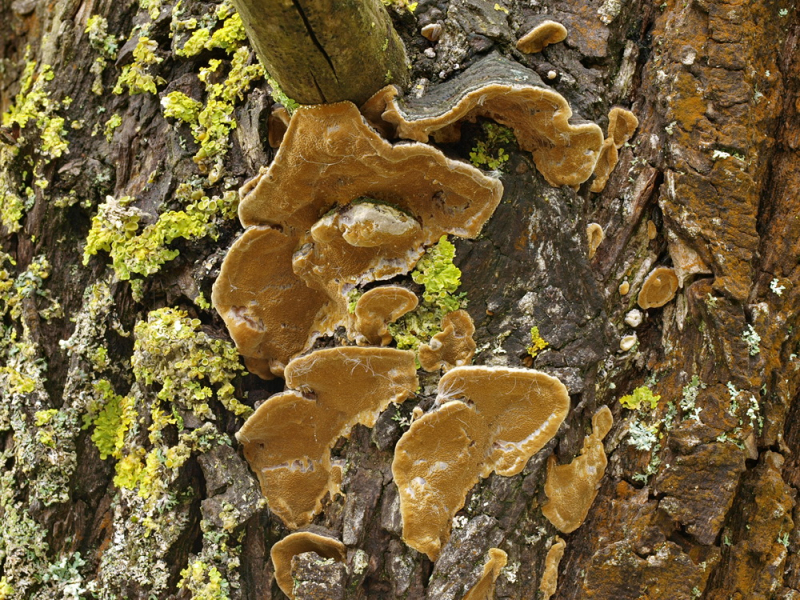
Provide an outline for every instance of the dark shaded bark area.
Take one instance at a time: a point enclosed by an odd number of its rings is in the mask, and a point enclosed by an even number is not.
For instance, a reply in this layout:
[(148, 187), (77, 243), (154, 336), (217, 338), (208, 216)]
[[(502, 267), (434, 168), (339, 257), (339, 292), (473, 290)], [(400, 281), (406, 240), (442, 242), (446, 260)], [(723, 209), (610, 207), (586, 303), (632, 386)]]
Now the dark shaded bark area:
[[(479, 239), (457, 241), (457, 260), (477, 332), (476, 364), (536, 367), (558, 377), (568, 386), (573, 408), (557, 436), (516, 477), (489, 476), (472, 490), (436, 565), (402, 543), (397, 491), (390, 476), (393, 450), (415, 405), (431, 407), (437, 378), (425, 375), (419, 396), (385, 412), (372, 430), (360, 426), (333, 451), (347, 466), (341, 496), (329, 500), (315, 522), (339, 534), (348, 549), (348, 562), (315, 570), (315, 555), (297, 557), (298, 598), (461, 598), (480, 576), (488, 549), (501, 547), (509, 556), (496, 585), (496, 598), (536, 599), (546, 553), (557, 531), (541, 514), (548, 455), (568, 463), (580, 450), (593, 413), (602, 404), (611, 407), (616, 421), (605, 443), (610, 462), (588, 519), (566, 541), (555, 599), (800, 598), (800, 540), (796, 496), (800, 480), (800, 403), (798, 389), (800, 210), (800, 20), (792, 1), (701, 0), (678, 2), (560, 0), (548, 3), (422, 0), (413, 13), (401, 6), (389, 9), (413, 61), (411, 94), (421, 93), (495, 49), (529, 67), (568, 100), (576, 116), (605, 126), (611, 105), (630, 107), (641, 123), (602, 193), (549, 187), (525, 152), (513, 152), (503, 168), (504, 199)], [(85, 241), (100, 206), (130, 195), (140, 229), (191, 204), (176, 191), (187, 181), (201, 197), (224, 198), (273, 158), (266, 141), (271, 87), (259, 78), (235, 100), (219, 178), (213, 180), (214, 158), (197, 156), (203, 145), (192, 124), (165, 116), (161, 100), (176, 90), (205, 105), (229, 72), (234, 50), (210, 44), (191, 57), (176, 54), (198, 28), (223, 28), (213, 3), (170, 4), (5, 0), (0, 5), (0, 110), (16, 105), (27, 59), (44, 83), (43, 64), (53, 67), (36, 119), (0, 129), (1, 194), (30, 189), (16, 227), (5, 211), (0, 232), (3, 341), (0, 347), (0, 508), (0, 598), (128, 597), (280, 599), (268, 550), (288, 532), (266, 506), (233, 435), (243, 421), (212, 396), (209, 416), (185, 399), (171, 407), (157, 396), (169, 378), (185, 389), (193, 379), (154, 364), (156, 379), (148, 382), (130, 361), (145, 360), (143, 328), (151, 312), (171, 306), (187, 312), (179, 327), (195, 327), (191, 347), (171, 346), (165, 362), (174, 364), (229, 338), (220, 319), (197, 298), (209, 292), (227, 248), (242, 230), (234, 219), (211, 216), (215, 235), (178, 236), (166, 246), (180, 252), (151, 274), (115, 279), (105, 250), (82, 265)], [(144, 495), (113, 482), (123, 456), (103, 458), (82, 420), (99, 397), (93, 382), (109, 380), (115, 394), (133, 399), (136, 427), (128, 430), (125, 453), (160, 451), (154, 471), (169, 489)], [(662, 264), (687, 272), (677, 298), (662, 308), (646, 310), (638, 328), (624, 322), (648, 273)], [(157, 93), (110, 93), (125, 66), (143, 63), (134, 53), (143, 37), (156, 42), (155, 61), (143, 67), (156, 78)], [(84, 33), (91, 15), (104, 16), (120, 50), (101, 70), (102, 94), (93, 93), (93, 63), (101, 54)], [(569, 38), (536, 55), (515, 51), (515, 40), (546, 17), (567, 25)], [(234, 395), (252, 407), (282, 388), (282, 382), (237, 376)], [(44, 124), (62, 116), (69, 153), (46, 154)], [(653, 410), (623, 408), (618, 398), (645, 384), (661, 398)], [(466, 159), (482, 127), (466, 125), (461, 143), (444, 151)], [(593, 259), (587, 259), (585, 228), (599, 222), (606, 236)], [(551, 345), (533, 359), (526, 352), (533, 325)], [(419, 35), (421, 25), (444, 25), (436, 44)], [(620, 338), (636, 332), (637, 345), (621, 352)], [(42, 256), (50, 265), (46, 277), (34, 268)], [(217, 61), (221, 64), (201, 81), (197, 75)], [(105, 135), (112, 115), (121, 121)]]

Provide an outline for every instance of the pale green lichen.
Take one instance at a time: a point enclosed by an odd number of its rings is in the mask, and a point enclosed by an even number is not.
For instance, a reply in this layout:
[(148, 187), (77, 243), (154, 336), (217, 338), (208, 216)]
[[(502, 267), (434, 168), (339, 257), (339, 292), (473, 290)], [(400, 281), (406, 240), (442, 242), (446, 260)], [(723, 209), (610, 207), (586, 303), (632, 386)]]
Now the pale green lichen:
[(651, 409), (655, 409), (661, 397), (662, 396), (654, 394), (647, 386), (641, 386), (636, 388), (635, 388), (633, 392), (620, 398), (619, 401), (625, 408), (632, 410), (636, 410), (641, 407), (645, 407)]
[(689, 383), (682, 390), (682, 398), (680, 401), (680, 405), (684, 418), (700, 420), (700, 416), (701, 408), (696, 405), (697, 398), (700, 390), (705, 389), (706, 385), (702, 383), (697, 375), (694, 375)]
[(412, 278), (415, 282), (424, 286), (423, 299), (416, 309), (406, 314), (396, 322), (388, 326), (389, 332), (397, 343), (397, 347), (416, 349), (441, 330), (442, 319), (449, 313), (464, 307), (466, 303), (465, 294), (456, 292), (460, 284), (461, 271), (454, 264), (455, 246), (447, 240), (446, 236), (442, 236), (436, 245), (428, 249), (411, 273)]
[(752, 325), (749, 324), (740, 338), (747, 344), (749, 355), (754, 356), (760, 354), (760, 347), (761, 337), (755, 330)]

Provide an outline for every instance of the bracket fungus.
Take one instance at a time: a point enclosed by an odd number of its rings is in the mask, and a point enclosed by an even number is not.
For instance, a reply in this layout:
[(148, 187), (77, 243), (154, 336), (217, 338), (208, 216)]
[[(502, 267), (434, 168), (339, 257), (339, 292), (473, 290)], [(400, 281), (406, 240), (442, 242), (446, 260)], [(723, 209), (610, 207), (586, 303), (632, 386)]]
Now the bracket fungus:
[(463, 505), (467, 493), (479, 480), (493, 472), (503, 476), (516, 475), (523, 469), (529, 458), (539, 450), (555, 435), (569, 408), (569, 397), (565, 386), (557, 379), (536, 371), (521, 369), (480, 367), (456, 367), (440, 378), (437, 400), (439, 408), (415, 420), (396, 446), (392, 472), (399, 490), (404, 542), (434, 560), (449, 537), (452, 518)]
[(545, 560), (545, 567), (540, 582), (539, 591), (543, 600), (549, 600), (555, 593), (557, 589), (558, 577), (558, 568), (566, 547), (566, 542), (561, 538), (556, 536), (547, 553)]
[(291, 116), (285, 107), (278, 105), (274, 105), (268, 117), (267, 123), (268, 131), (268, 143), (271, 148), (276, 149), (280, 146), (290, 122)]
[(488, 552), (488, 556), (483, 568), (483, 572), (479, 580), (467, 593), (462, 600), (492, 600), (494, 597), (494, 589), (495, 583), (501, 571), (507, 564), (507, 554), (503, 550), (496, 548), (491, 548)]
[(668, 267), (659, 267), (651, 271), (644, 282), (637, 298), (638, 305), (643, 309), (656, 308), (662, 307), (674, 298), (679, 286), (678, 278), (674, 270)]
[(442, 321), (442, 331), (432, 337), (428, 344), (424, 344), (419, 347), (419, 361), (422, 368), (429, 372), (437, 371), (441, 368), (446, 370), (454, 367), (467, 365), (471, 361), (476, 349), (476, 344), (473, 338), (475, 330), (474, 323), (468, 312), (464, 310), (458, 310), (447, 314)]
[(588, 243), (588, 258), (592, 260), (598, 248), (604, 239), (605, 235), (601, 225), (597, 223), (591, 223), (586, 227), (586, 232)]
[(619, 151), (630, 139), (638, 126), (638, 118), (630, 111), (615, 106), (609, 113), (608, 135), (603, 143), (594, 173), (595, 177), (590, 188), (591, 192), (601, 192), (605, 187), (609, 177), (619, 159)]
[(387, 325), (394, 322), (405, 314), (415, 309), (418, 304), (418, 299), (415, 294), (406, 288), (399, 286), (380, 286), (367, 291), (358, 299), (355, 309), (355, 323), (353, 328), (357, 342), (367, 344), (384, 346), (391, 342), (392, 337), (388, 330)]
[(212, 298), (241, 354), (250, 360), (256, 374), (282, 374), (284, 366), (294, 357), (311, 348), (315, 339), (349, 323), (346, 293), (351, 287), (409, 272), (426, 249), (444, 235), (475, 237), (494, 211), (502, 195), (502, 184), (469, 165), (449, 159), (440, 151), (425, 144), (392, 145), (371, 129), (352, 102), (302, 107), (295, 111), (272, 165), (242, 186), (239, 216), (247, 231), (235, 242), (225, 259)]
[(449, 141), (454, 138), (454, 128), (460, 121), (486, 117), (513, 129), (520, 148), (531, 153), (537, 168), (552, 186), (578, 186), (589, 178), (594, 170), (603, 141), (602, 131), (596, 124), (588, 122), (569, 123), (573, 112), (565, 99), (546, 85), (536, 73), (495, 53), (480, 60), (460, 74), (420, 98), (411, 96), (399, 97), (400, 89), (391, 85), (376, 93), (361, 109), (374, 125), (403, 138), (427, 143), (430, 136), (447, 129)]
[(328, 535), (323, 535), (309, 531), (302, 531), (290, 534), (274, 544), (270, 552), (275, 572), (275, 578), (280, 588), (289, 599), (294, 600), (294, 583), (291, 571), (291, 561), (294, 556), (308, 552), (314, 552), (324, 558), (333, 559), (339, 562), (346, 562), (346, 548), (342, 542)]
[(271, 510), (291, 529), (307, 525), (319, 511), (326, 493), (336, 494), (341, 480), (341, 470), (331, 462), (330, 450), (340, 437), (347, 436), (356, 424), (372, 427), (380, 413), (392, 402), (402, 402), (416, 390), (418, 384), (413, 352), (386, 348), (341, 347), (320, 350), (293, 360), (286, 366), (285, 374), (288, 391), (269, 397), (249, 418), (235, 436), (243, 446), (245, 456), (258, 478)]
[(548, 458), (548, 469), (545, 490), (548, 500), (542, 507), (542, 513), (561, 533), (570, 533), (578, 528), (584, 521), (597, 494), (598, 488), (605, 471), (607, 460), (602, 441), (613, 425), (613, 417), (609, 408), (603, 405), (592, 417), (592, 433), (585, 438), (581, 454), (568, 464), (557, 466), (555, 455)]
[(566, 39), (567, 35), (567, 29), (560, 23), (550, 20), (546, 20), (536, 26), (530, 31), (518, 40), (516, 45), (517, 49), (524, 53), (531, 54), (541, 52), (546, 46), (560, 42)]

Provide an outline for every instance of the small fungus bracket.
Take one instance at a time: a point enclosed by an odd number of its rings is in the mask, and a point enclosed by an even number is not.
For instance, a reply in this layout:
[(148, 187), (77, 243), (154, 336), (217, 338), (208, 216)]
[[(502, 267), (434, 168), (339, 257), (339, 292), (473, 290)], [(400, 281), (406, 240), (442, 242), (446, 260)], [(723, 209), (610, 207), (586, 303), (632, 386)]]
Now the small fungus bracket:
[(658, 267), (651, 271), (648, 275), (644, 282), (637, 298), (638, 305), (643, 309), (656, 308), (662, 307), (674, 298), (679, 286), (679, 282), (678, 277), (673, 269), (668, 267)]
[(432, 88), (421, 99), (410, 96), (400, 97), (400, 90), (393, 86), (381, 90), (362, 107), (364, 114), (376, 127), (405, 139), (427, 142), (430, 136), (446, 128), (450, 130), (460, 121), (486, 117), (513, 129), (521, 149), (532, 153), (534, 162), (549, 184), (555, 186), (578, 186), (590, 177), (595, 168), (603, 141), (602, 131), (596, 124), (588, 122), (569, 123), (573, 111), (561, 95), (544, 84), (536, 73), (515, 62), (493, 53), (477, 62), (456, 77)]
[(289, 599), (294, 600), (294, 583), (291, 572), (291, 561), (294, 556), (308, 552), (314, 552), (322, 557), (342, 562), (346, 562), (346, 549), (343, 543), (334, 537), (331, 532), (323, 532), (322, 528), (314, 528), (314, 531), (301, 531), (290, 534), (274, 544), (270, 552), (275, 572), (275, 578), (280, 588)]
[(526, 54), (531, 54), (540, 52), (549, 45), (563, 41), (566, 39), (568, 33), (566, 27), (559, 23), (551, 20), (545, 20), (533, 28), (529, 32), (519, 39), (516, 45), (517, 49)]
[(432, 337), (428, 344), (424, 344), (419, 347), (419, 362), (423, 369), (429, 372), (433, 372), (442, 369), (448, 370), (454, 367), (469, 365), (475, 353), (476, 344), (473, 338), (475, 329), (473, 321), (468, 312), (464, 310), (458, 310), (447, 314), (442, 321), (442, 331)]

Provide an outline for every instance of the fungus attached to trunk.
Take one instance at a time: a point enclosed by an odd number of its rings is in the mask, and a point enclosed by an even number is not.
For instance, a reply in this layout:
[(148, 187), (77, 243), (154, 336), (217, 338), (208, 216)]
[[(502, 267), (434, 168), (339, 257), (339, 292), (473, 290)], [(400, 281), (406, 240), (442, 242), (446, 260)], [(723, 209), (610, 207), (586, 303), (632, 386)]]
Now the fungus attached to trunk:
[(483, 572), (480, 579), (467, 593), (462, 600), (493, 600), (495, 596), (494, 591), (496, 581), (499, 576), (501, 571), (507, 565), (507, 554), (503, 550), (496, 548), (491, 548), (488, 553), (488, 556), (483, 568)]
[(283, 368), (290, 358), (308, 348), (313, 341), (314, 332), (324, 334), (333, 328), (334, 324), (324, 322), (323, 308), (328, 301), (324, 294), (307, 286), (292, 270), (292, 259), (296, 242), (293, 238), (272, 227), (254, 227), (249, 229), (233, 244), (224, 261), (218, 278), (213, 287), (212, 302), (226, 324), (240, 354), (255, 360), (256, 374), (266, 373), (265, 360), (274, 374), (281, 375)]
[(613, 425), (613, 418), (610, 409), (604, 406), (597, 411), (592, 419), (592, 433), (585, 438), (581, 454), (568, 464), (558, 466), (554, 455), (548, 461), (548, 469), (545, 490), (548, 500), (542, 508), (543, 515), (562, 533), (569, 533), (577, 529), (584, 521), (597, 494), (598, 488), (605, 471), (607, 460), (602, 441)]
[(449, 538), (452, 518), (463, 505), (467, 493), (479, 480), (493, 472), (505, 476), (518, 475), (532, 455), (554, 436), (569, 409), (569, 398), (565, 387), (558, 380), (543, 373), (521, 369), (478, 367), (456, 367), (440, 378), (437, 401), (441, 407), (415, 420), (397, 444), (392, 470), (399, 491), (404, 542), (435, 560), (444, 544)]
[(549, 549), (545, 559), (545, 567), (540, 582), (539, 591), (543, 600), (549, 600), (555, 593), (557, 589), (559, 564), (563, 556), (566, 545), (564, 540), (556, 535), (555, 539)]
[(419, 361), (422, 368), (427, 371), (432, 372), (441, 369), (450, 369), (454, 367), (467, 365), (471, 361), (476, 349), (476, 344), (473, 338), (475, 330), (474, 324), (468, 312), (464, 310), (459, 310), (447, 314), (442, 321), (442, 331), (432, 337), (428, 344), (424, 344), (419, 347)]
[(601, 192), (605, 187), (611, 173), (619, 160), (619, 151), (630, 139), (638, 126), (638, 119), (632, 112), (615, 106), (609, 113), (608, 135), (603, 143), (594, 173), (595, 177), (590, 188), (591, 192)]
[(356, 341), (360, 344), (380, 345), (384, 346), (390, 343), (392, 337), (388, 330), (387, 325), (392, 323), (405, 314), (415, 309), (418, 304), (418, 299), (415, 294), (406, 288), (399, 286), (381, 286), (367, 291), (358, 299), (355, 309), (355, 323), (353, 327)]
[(678, 278), (673, 269), (666, 267), (658, 267), (649, 274), (644, 282), (637, 298), (637, 302), (640, 307), (645, 309), (662, 307), (674, 298), (678, 288), (679, 284)]
[(590, 177), (595, 167), (603, 140), (602, 132), (596, 124), (586, 122), (571, 124), (572, 110), (562, 96), (544, 84), (536, 73), (495, 53), (480, 60), (461, 74), (439, 85), (435, 91), (418, 98), (407, 96), (400, 100), (398, 88), (391, 86), (380, 91), (367, 102), (362, 110), (369, 119), (385, 131), (394, 130), (399, 137), (425, 142), (433, 135), (446, 128), (452, 129), (461, 121), (485, 117), (512, 128), (521, 149), (532, 153), (537, 168), (552, 186), (578, 186)]
[(550, 20), (546, 20), (539, 24), (518, 40), (516, 46), (521, 52), (529, 54), (541, 52), (546, 46), (563, 41), (567, 36), (567, 29), (560, 23)]
[(291, 529), (307, 525), (321, 509), (324, 495), (338, 493), (342, 471), (331, 462), (330, 450), (340, 437), (347, 436), (356, 424), (372, 427), (380, 413), (392, 402), (403, 402), (418, 386), (413, 352), (384, 348), (341, 347), (321, 350), (293, 360), (285, 368), (287, 391), (268, 398), (244, 424), (236, 436), (244, 448), (244, 454), (258, 478), (271, 510)]
[(502, 195), (502, 185), (470, 165), (446, 158), (439, 150), (424, 144), (406, 144), (394, 146), (379, 136), (364, 120), (354, 104), (343, 102), (334, 104), (300, 107), (294, 114), (281, 146), (269, 168), (245, 186), (239, 209), (240, 220), (244, 226), (263, 225), (282, 225), (292, 235), (303, 235), (331, 208), (346, 205), (359, 198), (365, 197), (388, 203), (408, 212), (421, 224), (426, 243), (431, 244), (446, 234), (473, 238), (492, 214)]
[(287, 597), (294, 600), (294, 583), (291, 572), (291, 561), (294, 556), (308, 552), (314, 552), (321, 557), (342, 562), (346, 561), (346, 548), (342, 542), (329, 535), (323, 535), (309, 531), (302, 531), (290, 534), (273, 545), (270, 553), (274, 568), (276, 582)]
[(595, 223), (590, 223), (586, 229), (588, 244), (588, 258), (592, 260), (598, 248), (604, 239), (604, 232), (601, 225)]

